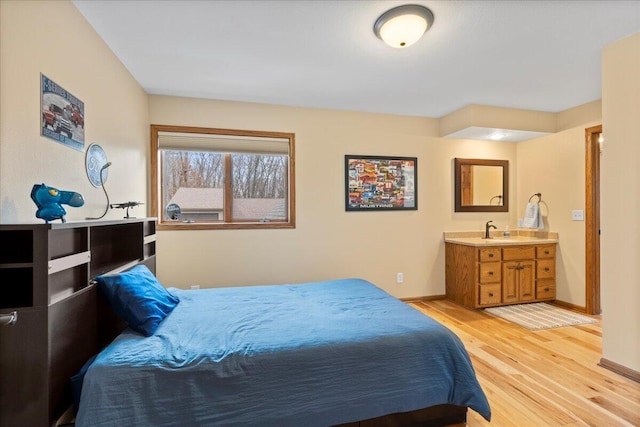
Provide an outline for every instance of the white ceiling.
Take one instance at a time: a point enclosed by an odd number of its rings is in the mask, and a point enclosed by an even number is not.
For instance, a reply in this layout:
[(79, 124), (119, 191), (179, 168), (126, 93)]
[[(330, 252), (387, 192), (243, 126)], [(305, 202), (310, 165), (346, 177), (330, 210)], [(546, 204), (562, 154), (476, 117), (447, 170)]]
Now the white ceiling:
[[(478, 1), (409, 0), (405, 2), (333, 0), (153, 1), (73, 0), (76, 6), (148, 93), (285, 105), (433, 117), (440, 117), (469, 104), (476, 104), (556, 112), (601, 98), (601, 49), (609, 43), (640, 30), (640, 1)], [(375, 20), (388, 9), (406, 3), (421, 4), (430, 8), (435, 16), (434, 25), (418, 43), (406, 49), (392, 49), (377, 38), (372, 31)]]

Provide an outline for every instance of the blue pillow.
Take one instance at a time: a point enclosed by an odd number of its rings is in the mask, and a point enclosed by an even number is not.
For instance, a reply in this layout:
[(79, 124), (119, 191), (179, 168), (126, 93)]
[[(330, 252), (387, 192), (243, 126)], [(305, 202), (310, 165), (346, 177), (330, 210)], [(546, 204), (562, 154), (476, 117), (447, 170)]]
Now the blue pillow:
[(179, 302), (178, 298), (167, 291), (158, 281), (152, 272), (145, 265), (137, 265), (129, 270), (118, 274), (98, 276), (95, 280), (97, 281), (99, 288), (106, 297), (116, 314), (126, 321), (130, 328), (146, 336), (152, 336), (165, 317), (174, 309)]

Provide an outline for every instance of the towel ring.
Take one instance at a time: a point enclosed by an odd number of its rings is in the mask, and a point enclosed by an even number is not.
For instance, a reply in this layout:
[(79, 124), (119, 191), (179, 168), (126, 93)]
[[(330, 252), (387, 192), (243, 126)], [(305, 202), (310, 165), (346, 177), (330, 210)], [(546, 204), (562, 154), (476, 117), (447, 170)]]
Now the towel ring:
[(529, 198), (529, 202), (531, 202), (531, 199), (536, 196), (538, 197), (538, 199), (537, 203), (540, 203), (541, 201), (541, 193), (535, 193)]

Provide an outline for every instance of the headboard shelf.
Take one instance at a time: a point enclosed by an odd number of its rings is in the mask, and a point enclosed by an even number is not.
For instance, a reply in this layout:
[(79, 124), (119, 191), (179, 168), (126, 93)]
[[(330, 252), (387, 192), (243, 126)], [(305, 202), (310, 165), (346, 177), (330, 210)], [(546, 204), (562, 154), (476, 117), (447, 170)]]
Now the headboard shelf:
[(0, 271), (0, 314), (17, 313), (17, 322), (0, 327), (0, 425), (51, 425), (71, 404), (70, 377), (79, 371), (86, 360), (95, 354), (114, 337), (118, 330), (107, 330), (100, 326), (99, 319), (115, 315), (101, 301), (96, 286), (91, 285), (92, 279), (98, 275), (127, 269), (142, 262), (155, 272), (155, 218), (44, 224), (0, 224)]
[(11, 263), (0, 266), (0, 292), (2, 296), (0, 298), (0, 313), (4, 313), (4, 309), (30, 307), (33, 305), (33, 294), (32, 277), (33, 263), (22, 263), (20, 264)]
[(30, 263), (33, 259), (33, 248), (32, 231), (28, 229), (24, 230), (18, 229), (7, 229), (2, 234), (2, 242), (11, 242), (11, 244), (0, 245), (0, 264), (13, 263)]

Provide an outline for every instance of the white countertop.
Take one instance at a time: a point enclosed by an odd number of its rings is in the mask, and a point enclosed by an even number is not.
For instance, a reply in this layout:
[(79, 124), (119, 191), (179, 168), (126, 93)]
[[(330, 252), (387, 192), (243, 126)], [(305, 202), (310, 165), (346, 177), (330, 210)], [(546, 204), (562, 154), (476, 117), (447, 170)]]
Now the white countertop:
[(492, 232), (491, 238), (487, 239), (482, 237), (484, 233), (480, 232), (444, 232), (444, 241), (448, 243), (452, 243), (470, 246), (494, 246), (517, 245), (527, 245), (554, 244), (558, 243), (558, 233), (526, 230), (516, 230), (511, 232), (512, 236), (508, 237), (502, 236), (502, 231), (498, 232)]

